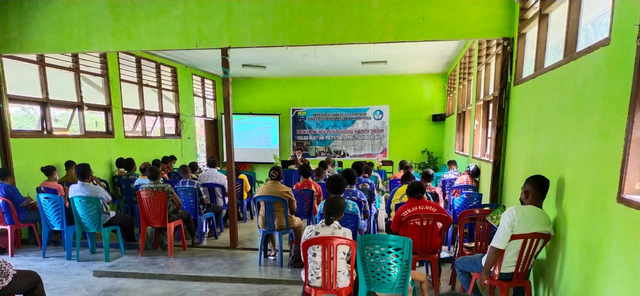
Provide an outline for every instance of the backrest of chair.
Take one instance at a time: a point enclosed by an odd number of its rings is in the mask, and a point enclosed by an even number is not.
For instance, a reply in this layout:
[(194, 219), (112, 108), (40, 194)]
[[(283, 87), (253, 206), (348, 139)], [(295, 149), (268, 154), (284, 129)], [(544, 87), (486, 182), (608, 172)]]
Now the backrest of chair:
[(117, 175), (112, 177), (112, 181), (114, 185), (116, 188), (120, 188), (119, 185), (120, 181), (122, 178), (122, 176), (121, 175)]
[(241, 200), (243, 200), (244, 194), (244, 180), (240, 179), (241, 178), (236, 178), (235, 185), (236, 195), (236, 199)]
[[(512, 281), (523, 281), (527, 279), (530, 270), (535, 260), (551, 238), (551, 234), (545, 233), (528, 233), (526, 234), (522, 234), (512, 235), (509, 242), (518, 240), (522, 240), (522, 245), (520, 249), (513, 276)], [(491, 277), (494, 279), (498, 279), (504, 257), (504, 252), (493, 269)]]
[(358, 288), (374, 292), (394, 294), (404, 294), (408, 289), (412, 264), (413, 245), (411, 239), (395, 235), (377, 234), (358, 236), (357, 243), (357, 260), (358, 276), (363, 276), (367, 286)]
[(64, 199), (56, 194), (44, 193), (38, 193), (36, 197), (41, 218), (41, 220), (46, 222), (50, 229), (55, 230), (64, 230), (66, 227), (66, 221)]
[(362, 189), (364, 190), (360, 190), (366, 197), (368, 202), (370, 206), (371, 205), (373, 204), (373, 192), (374, 191), (370, 190)]
[(168, 201), (166, 192), (162, 191), (145, 190), (141, 190), (137, 192), (140, 215), (141, 219), (145, 219), (148, 225), (154, 227), (166, 227), (168, 220)]
[[(13, 225), (19, 220), (16, 210), (13, 204), (9, 199), (2, 197), (0, 197), (0, 206), (2, 210), (0, 210), (0, 226), (4, 226)], [(12, 216), (10, 217), (6, 217), (10, 214)], [(9, 213), (6, 213), (8, 208), (9, 212)], [(9, 218), (9, 220), (6, 219)], [(11, 221), (13, 222), (8, 222)]]
[(442, 164), (440, 167), (439, 172), (448, 172), (449, 170), (448, 171), (448, 166), (446, 164)]
[(127, 204), (133, 204), (135, 199), (136, 195), (135, 181), (131, 180), (119, 180), (118, 187), (119, 185), (120, 190), (120, 194)]
[(102, 231), (102, 202), (98, 197), (82, 196), (75, 196), (71, 198), (71, 204), (77, 231), (98, 232)]
[(493, 226), (486, 218), (494, 210), (488, 209), (469, 209), (460, 213), (458, 217), (458, 248), (456, 257), (462, 256), (463, 250), (464, 234), (466, 229), (468, 234), (474, 233), (473, 241), (474, 243), (473, 254), (486, 254), (488, 250), (491, 240), (490, 238)]
[(470, 209), (474, 206), (480, 204), (482, 201), (482, 193), (474, 192), (463, 192), (459, 197), (452, 200), (453, 205), (452, 210), (453, 208), (453, 214), (454, 222), (457, 223), (458, 221), (458, 215), (464, 211)]
[(205, 189), (210, 199), (211, 203), (216, 203), (218, 195), (220, 194), (222, 198), (223, 204), (225, 206), (227, 205), (226, 198), (226, 191), (223, 185), (219, 184), (211, 183), (203, 183), (202, 185)]
[(401, 186), (401, 179), (393, 179), (389, 181), (389, 189), (391, 193), (394, 189), (395, 189)]
[(254, 192), (255, 188), (254, 189), (255, 185), (254, 180), (255, 180), (254, 176), (248, 172), (245, 175), (249, 184), (251, 187), (250, 191), (248, 192), (252, 194)]
[(325, 200), (329, 195), (329, 194), (326, 187), (326, 183), (318, 183), (322, 190), (323, 196), (323, 200)]
[(309, 287), (308, 276), (309, 278), (309, 264), (308, 251), (311, 246), (319, 246), (321, 249), (322, 259), (321, 257), (322, 284), (321, 288), (311, 287), (315, 289), (320, 289), (326, 292), (336, 291), (338, 288), (338, 271), (338, 259), (339, 261), (338, 250), (338, 246), (345, 246), (349, 248), (351, 253), (349, 265), (350, 267), (350, 283), (348, 287), (349, 291), (353, 289), (353, 283), (357, 246), (356, 241), (341, 237), (337, 237), (333, 236), (329, 237), (323, 236), (325, 237), (314, 237), (303, 242), (301, 246), (301, 252), (305, 263), (304, 268), (305, 273), (304, 284), (305, 287)]
[(296, 200), (296, 211), (295, 216), (304, 219), (309, 219), (313, 217), (314, 199), (315, 201), (314, 191), (309, 189), (302, 189), (300, 190), (292, 190), (294, 196)]
[(339, 222), (342, 227), (348, 228), (351, 230), (352, 234), (352, 238), (353, 240), (357, 240), (358, 234), (359, 236), (358, 229), (361, 222), (360, 218), (358, 215), (351, 213), (344, 213), (342, 218), (341, 218)]
[(169, 172), (167, 175), (169, 179), (170, 180), (174, 180), (178, 181), (182, 179), (182, 178), (179, 172), (171, 171), (173, 172)]
[(390, 172), (393, 173), (395, 168), (394, 162), (391, 160), (382, 160), (381, 163), (381, 167), (388, 167), (390, 168)]
[(493, 210), (497, 209), (500, 205), (501, 204), (496, 204), (491, 203), (487, 204), (480, 204), (472, 206), (470, 209), (493, 209)]
[(54, 189), (55, 188), (43, 187), (38, 187), (37, 186), (36, 191), (38, 194), (43, 193), (58, 195), (58, 190)]
[(441, 179), (444, 174), (444, 172), (439, 172), (434, 174), (434, 180), (432, 182), (432, 186), (437, 187), (435, 186), (439, 186)]
[(175, 190), (177, 195), (179, 196), (182, 202), (182, 209), (190, 213), (191, 217), (198, 220), (199, 214), (199, 200), (197, 192), (195, 188), (191, 187), (187, 187), (177, 186)]
[(179, 181), (179, 180), (170, 179), (168, 180), (164, 180), (163, 182), (170, 185), (171, 187), (175, 189), (175, 187)]
[(402, 203), (397, 203), (395, 206), (395, 213), (397, 213), (400, 208), (401, 207), (407, 203), (405, 202), (400, 202)]
[(376, 187), (378, 186), (378, 182), (379, 182), (378, 176), (374, 175), (371, 175), (370, 177), (369, 175), (369, 179), (373, 182)]
[[(452, 200), (451, 197), (454, 191), (467, 192), (478, 192), (477, 188), (475, 186), (471, 185), (458, 185), (454, 186), (451, 186), (447, 192), (447, 198), (448, 196), (449, 200)], [(453, 180), (455, 183), (455, 180), (454, 179), (450, 179), (448, 180)], [(444, 187), (444, 182), (443, 185)]]
[(103, 185), (107, 192), (111, 193), (110, 189), (110, 185), (108, 181), (103, 179), (98, 178), (99, 182)]
[[(275, 219), (276, 220), (274, 207), (275, 203), (281, 203), (284, 210), (283, 210), (285, 218), (285, 228), (288, 229), (289, 228), (288, 221), (288, 216), (289, 210), (287, 201), (283, 198), (275, 196), (261, 195), (263, 196), (258, 196), (253, 200), (259, 212), (259, 206), (264, 206), (265, 218), (265, 224), (267, 228), (262, 230), (272, 231), (276, 231)], [(258, 224), (258, 228), (260, 228), (259, 223)], [(259, 222), (259, 219), (256, 220)]]
[(442, 182), (442, 192), (445, 197), (449, 198), (449, 195), (451, 191), (451, 188), (455, 182), (456, 179), (442, 179), (441, 184)]
[(430, 213), (428, 214), (410, 214), (403, 218), (402, 226), (403, 230), (402, 233), (408, 233), (413, 242), (414, 248), (414, 253), (421, 257), (427, 257), (441, 251), (437, 246), (442, 246), (446, 234), (451, 224), (448, 215), (437, 213)]

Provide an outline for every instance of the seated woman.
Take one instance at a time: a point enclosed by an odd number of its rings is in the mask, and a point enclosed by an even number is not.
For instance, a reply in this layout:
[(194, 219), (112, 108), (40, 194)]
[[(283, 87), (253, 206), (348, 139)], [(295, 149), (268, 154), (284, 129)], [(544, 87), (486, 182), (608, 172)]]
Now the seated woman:
[(41, 182), (40, 187), (50, 188), (56, 190), (58, 195), (63, 197), (65, 205), (65, 216), (67, 225), (74, 225), (74, 219), (73, 215), (68, 198), (67, 192), (65, 190), (62, 185), (58, 183), (58, 173), (56, 167), (51, 165), (46, 165), (48, 166), (41, 167), (41, 171), (48, 179)]
[(241, 210), (243, 205), (243, 201), (247, 199), (249, 197), (249, 193), (251, 190), (251, 186), (246, 175), (241, 173), (241, 172), (238, 165), (237, 166), (236, 164), (235, 169), (236, 178), (242, 180), (243, 186), (242, 198), (241, 200), (239, 196), (237, 196), (238, 201), (238, 205), (237, 203), (239, 209), (238, 214), (239, 212), (238, 218), (239, 220), (244, 218), (239, 214), (243, 214)]
[(440, 203), (441, 197), (440, 199), (441, 193), (441, 191), (439, 187), (435, 187), (430, 184), (434, 181), (435, 175), (434, 171), (430, 169), (425, 169), (421, 174), (421, 181), (424, 185), (429, 196), (431, 201), (438, 203)]
[[(324, 218), (316, 225), (307, 226), (302, 237), (302, 242), (315, 237), (324, 236), (334, 236), (352, 239), (352, 233), (350, 229), (342, 227), (338, 221), (344, 216), (344, 211), (346, 206), (346, 202), (344, 198), (338, 195), (330, 195), (325, 201), (323, 210)], [(322, 273), (323, 269), (322, 262), (322, 249), (318, 246), (313, 246), (308, 249), (308, 258), (309, 262), (305, 263), (309, 266), (309, 285), (315, 287), (322, 287)], [(350, 271), (349, 260), (352, 255), (350, 249), (346, 246), (338, 246), (337, 287), (340, 288), (349, 286), (350, 282)], [(305, 276), (303, 269), (301, 273), (303, 280)]]
[(42, 279), (37, 272), (30, 270), (18, 270), (13, 268), (12, 264), (0, 257), (0, 295), (11, 295), (18, 294), (26, 296), (46, 296)]
[[(24, 197), (14, 185), (14, 180), (12, 172), (8, 169), (4, 168), (0, 168), (0, 196), (1, 196), (9, 200), (17, 212), (19, 222), (24, 223), (37, 223), (41, 222), (40, 215), (36, 206), (35, 208), (36, 203), (30, 196)], [(9, 206), (2, 202), (2, 207), (1, 209), (8, 224), (10, 225), (14, 225), (13, 217)], [(28, 232), (29, 241), (35, 243), (36, 239), (32, 228), (30, 226)]]
[[(256, 197), (264, 195), (275, 196), (284, 198), (288, 202), (289, 213), (284, 213), (284, 209), (282, 205), (277, 202), (274, 206), (276, 229), (284, 229), (285, 225), (285, 219), (288, 219), (288, 224), (290, 228), (294, 230), (294, 239), (291, 243), (291, 252), (293, 257), (290, 260), (290, 268), (301, 268), (303, 264), (300, 251), (300, 241), (304, 228), (301, 219), (295, 216), (296, 208), (296, 201), (290, 188), (282, 184), (283, 176), (283, 169), (279, 166), (273, 166), (268, 172), (269, 181), (264, 185), (258, 188), (256, 193)], [(261, 201), (259, 204), (258, 223), (260, 228), (266, 229), (265, 207)], [(269, 259), (275, 259), (277, 254), (275, 238), (271, 234), (268, 239), (270, 248)]]
[(321, 183), (325, 183), (325, 170), (321, 167), (319, 166), (315, 169), (314, 174), (314, 181), (319, 184)]
[[(194, 222), (190, 214), (186, 211), (182, 209), (182, 201), (169, 184), (161, 182), (161, 176), (160, 169), (154, 166), (147, 168), (147, 176), (150, 182), (146, 184), (141, 185), (141, 190), (152, 190), (165, 192), (167, 194), (168, 202), (168, 222), (173, 222), (181, 218), (192, 240), (191, 245), (195, 246), (200, 244), (197, 238), (197, 235), (195, 229)], [(163, 241), (163, 251), (166, 246)], [(173, 243), (172, 241), (167, 243)]]
[(189, 168), (192, 173), (192, 174), (191, 178), (197, 181), (199, 176), (199, 175), (202, 171), (199, 166), (197, 162), (190, 162), (188, 165)]

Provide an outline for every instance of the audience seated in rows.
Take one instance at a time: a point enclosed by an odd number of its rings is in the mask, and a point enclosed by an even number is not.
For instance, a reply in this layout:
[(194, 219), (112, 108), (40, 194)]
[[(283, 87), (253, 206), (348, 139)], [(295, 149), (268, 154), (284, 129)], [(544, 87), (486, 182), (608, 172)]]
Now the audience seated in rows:
[(73, 160), (69, 160), (64, 163), (66, 173), (63, 177), (58, 180), (59, 183), (70, 184), (74, 184), (78, 182), (78, 180), (75, 174), (75, 170), (76, 164)]
[[(500, 223), (486, 255), (479, 254), (461, 257), (456, 260), (454, 264), (455, 270), (460, 281), (465, 290), (469, 291), (470, 283), (473, 273), (481, 273), (481, 277), (478, 282), (484, 289), (486, 286), (485, 282), (489, 277), (492, 270), (500, 257), (504, 255), (499, 277), (500, 280), (511, 280), (515, 269), (522, 244), (522, 240), (510, 242), (511, 236), (517, 234), (532, 233), (536, 232), (554, 234), (551, 220), (542, 208), (550, 183), (548, 179), (541, 175), (535, 175), (526, 179), (521, 189), (520, 201), (521, 205), (508, 208), (501, 216)], [(513, 289), (513, 296), (521, 296), (526, 294), (523, 287), (517, 287)], [(472, 295), (482, 295), (476, 285)]]
[(322, 202), (323, 198), (322, 188), (315, 182), (311, 178), (312, 170), (309, 164), (304, 164), (299, 167), (299, 173), (303, 180), (297, 183), (293, 187), (293, 189), (296, 190), (308, 189), (314, 191), (314, 198), (313, 215), (317, 215), (318, 205)]
[[(206, 184), (208, 183), (222, 185), (227, 193), (229, 189), (228, 187), (227, 176), (223, 174), (218, 171), (218, 160), (215, 156), (211, 156), (207, 158), (207, 165), (208, 169), (200, 174), (198, 180), (202, 184)], [(215, 199), (217, 206), (223, 206), (224, 202), (223, 198), (228, 198), (222, 195), (222, 193), (217, 190)], [(229, 227), (228, 224), (229, 214), (227, 210), (223, 218), (225, 226)], [(210, 196), (208, 196), (210, 192), (205, 192), (210, 200), (212, 200)]]
[(404, 168), (408, 163), (408, 161), (406, 160), (401, 160), (398, 166), (398, 172), (397, 172), (391, 176), (390, 180), (396, 179), (400, 179), (402, 176), (404, 172)]
[[(194, 222), (190, 214), (186, 211), (182, 209), (182, 202), (171, 186), (166, 183), (162, 183), (160, 170), (152, 165), (151, 167), (147, 168), (147, 173), (150, 183), (144, 184), (141, 186), (141, 190), (148, 190), (161, 191), (166, 193), (168, 200), (168, 222), (172, 222), (181, 219), (190, 236), (192, 241), (190, 245), (194, 246), (199, 244), (195, 230)], [(163, 245), (167, 246), (163, 242)]]
[(112, 202), (112, 198), (110, 194), (103, 186), (96, 177), (93, 176), (93, 171), (88, 163), (80, 163), (75, 168), (75, 174), (78, 179), (78, 183), (70, 186), (69, 191), (69, 197), (84, 196), (97, 197), (102, 201), (102, 205), (103, 226), (119, 226), (123, 239), (127, 242), (137, 242), (134, 230), (134, 218), (129, 215), (110, 211), (108, 205)]
[(139, 170), (140, 174), (139, 178), (137, 178), (134, 184), (135, 187), (140, 186), (144, 184), (146, 184), (150, 182), (147, 176), (147, 169), (152, 165), (148, 162), (144, 162), (140, 165)]
[(335, 164), (333, 159), (331, 157), (327, 157), (326, 156), (325, 161), (327, 164), (328, 168), (326, 170), (325, 168), (326, 176), (326, 177), (330, 177), (329, 176), (338, 174), (338, 173), (335, 168)]
[(346, 181), (346, 186), (343, 194), (344, 198), (353, 201), (356, 205), (360, 204), (362, 206), (360, 215), (361, 223), (362, 233), (365, 233), (368, 225), (367, 220), (370, 214), (369, 205), (367, 198), (364, 193), (357, 189), (356, 185), (358, 180), (356, 171), (353, 169), (345, 169), (341, 175)]
[[(314, 172), (314, 181), (319, 184), (321, 183), (325, 183), (326, 174), (324, 169), (320, 167), (317, 167)], [(325, 198), (324, 195), (323, 198)]]
[[(262, 196), (264, 195), (282, 197), (288, 203), (289, 213), (284, 213), (284, 207), (278, 203), (274, 204), (275, 223), (276, 229), (281, 230), (285, 228), (285, 221), (288, 221), (289, 228), (293, 229), (294, 235), (294, 239), (291, 243), (291, 252), (293, 257), (290, 260), (290, 268), (299, 268), (303, 266), (300, 250), (300, 241), (304, 228), (301, 219), (295, 216), (296, 208), (296, 201), (290, 188), (281, 183), (284, 176), (281, 166), (273, 166), (269, 171), (268, 175), (269, 181), (257, 190), (256, 196)], [(260, 228), (267, 229), (265, 214), (265, 207), (261, 201), (258, 216), (258, 223)], [(274, 235), (269, 235), (268, 242), (271, 250), (269, 254), (270, 259), (276, 259), (277, 253), (275, 239)]]
[(437, 185), (442, 188), (442, 180), (445, 180), (456, 179), (460, 176), (460, 172), (458, 170), (458, 166), (456, 161), (454, 160), (449, 160), (447, 163), (448, 171), (446, 172), (442, 175), (440, 184)]
[[(204, 189), (199, 182), (192, 179), (192, 173), (190, 169), (187, 165), (181, 165), (179, 168), (179, 172), (182, 178), (176, 185), (176, 189), (181, 187), (194, 188), (199, 199), (199, 211), (200, 215), (207, 213), (214, 213), (217, 220), (222, 214), (222, 208), (216, 204), (212, 204), (207, 196), (204, 191)], [(211, 222), (207, 236), (208, 238), (214, 237), (215, 230)]]
[(115, 162), (116, 168), (115, 172), (114, 170), (113, 176), (121, 176), (125, 174), (126, 172), (126, 170), (124, 168), (124, 164), (125, 158), (121, 157), (118, 157)]
[(122, 175), (121, 176), (121, 180), (123, 180), (136, 181), (139, 177), (140, 176), (136, 173), (137, 167), (136, 169), (136, 164), (133, 158), (126, 158), (124, 162), (124, 163), (123, 167), (126, 172)]
[[(401, 186), (395, 189), (391, 192), (390, 196), (387, 200), (386, 205), (386, 210), (389, 220), (393, 220), (395, 213), (395, 208), (397, 204), (406, 202), (407, 198), (406, 191), (409, 183), (416, 181), (414, 176), (409, 170), (402, 175), (401, 180)], [(386, 229), (390, 229), (387, 226)]]
[[(15, 185), (13, 173), (8, 168), (0, 168), (0, 196), (9, 200), (15, 209), (20, 223), (41, 223), (40, 214), (37, 208), (37, 205), (35, 200), (29, 196), (24, 197)], [(5, 218), (5, 222), (10, 225), (14, 224), (12, 213), (8, 204), (0, 203), (2, 212)], [(30, 243), (35, 243), (36, 239), (32, 228), (28, 227), (28, 238)]]
[[(339, 175), (333, 175), (328, 177), (326, 183), (326, 188), (329, 195), (338, 195), (344, 197), (346, 202), (346, 207), (344, 213), (357, 214), (362, 220), (362, 216), (358, 206), (355, 202), (343, 196), (344, 194), (347, 187), (347, 182), (343, 176)], [(364, 228), (364, 223), (360, 223), (358, 229), (360, 235), (364, 234), (365, 226)], [(319, 204), (318, 211), (324, 213), (323, 209), (325, 201), (324, 201)], [(347, 169), (353, 172), (347, 174), (351, 174), (353, 181), (353, 185), (355, 188), (355, 173), (353, 170)]]

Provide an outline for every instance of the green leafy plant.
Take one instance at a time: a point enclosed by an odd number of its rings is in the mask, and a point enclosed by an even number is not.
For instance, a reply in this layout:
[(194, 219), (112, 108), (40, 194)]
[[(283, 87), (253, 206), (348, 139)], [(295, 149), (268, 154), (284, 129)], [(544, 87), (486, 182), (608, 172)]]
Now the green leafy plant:
[(281, 166), (281, 159), (278, 155), (274, 154), (273, 153), (274, 165), (279, 166)]
[(439, 172), (439, 165), (438, 163), (439, 157), (435, 156), (432, 152), (427, 149), (429, 148), (426, 148), (420, 152), (422, 155), (426, 155), (426, 160), (424, 161), (417, 162), (411, 161), (412, 166), (413, 166), (415, 171), (417, 172), (421, 172), (426, 169), (431, 169), (435, 172)]

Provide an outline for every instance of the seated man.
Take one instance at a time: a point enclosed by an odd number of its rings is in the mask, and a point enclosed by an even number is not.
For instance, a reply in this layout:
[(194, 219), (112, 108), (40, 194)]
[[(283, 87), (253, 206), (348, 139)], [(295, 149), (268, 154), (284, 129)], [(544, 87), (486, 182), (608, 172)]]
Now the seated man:
[(367, 221), (370, 215), (370, 209), (369, 204), (367, 198), (364, 193), (357, 189), (356, 185), (357, 181), (357, 174), (355, 170), (351, 169), (347, 169), (342, 172), (341, 176), (345, 179), (346, 183), (344, 194), (345, 199), (353, 201), (357, 204), (359, 209), (361, 212), (361, 218), (363, 226), (363, 230), (366, 231), (367, 229)]
[(325, 161), (327, 164), (328, 168), (326, 170), (325, 168), (326, 176), (327, 177), (328, 177), (332, 175), (338, 174), (336, 170), (335, 169), (335, 165), (334, 161), (331, 157), (327, 157), (326, 156)]
[[(319, 184), (321, 183), (325, 183), (325, 171), (322, 167), (318, 166), (314, 172), (314, 181)], [(325, 198), (327, 197), (322, 197)]]
[[(214, 213), (217, 221), (222, 213), (222, 209), (219, 205), (215, 204), (211, 204), (200, 183), (191, 179), (192, 173), (190, 169), (187, 165), (181, 165), (179, 168), (179, 172), (182, 178), (176, 185), (176, 190), (181, 187), (194, 188), (199, 199), (199, 214), (202, 215), (206, 213)], [(214, 230), (212, 223), (209, 227), (209, 231), (207, 235), (208, 238), (214, 237)]]
[(391, 176), (390, 180), (396, 179), (400, 179), (402, 176), (404, 172), (404, 166), (408, 164), (408, 161), (404, 160), (401, 160), (398, 166), (398, 172), (397, 172)]
[(188, 166), (192, 173), (192, 177), (191, 178), (197, 181), (200, 173), (202, 172), (197, 162), (190, 162)]
[(304, 164), (308, 164), (309, 162), (303, 156), (303, 151), (301, 148), (297, 148), (295, 152), (289, 159), (291, 161), (293, 161), (293, 165), (297, 168)]
[[(326, 185), (327, 191), (329, 195), (337, 195), (341, 196), (345, 193), (345, 189), (347, 185), (345, 178), (339, 175), (333, 175), (327, 178)], [(349, 199), (345, 198), (346, 204), (346, 208), (343, 213), (355, 214), (362, 218), (360, 211), (357, 204), (353, 201)], [(364, 227), (363, 223), (359, 223), (358, 230), (359, 234), (364, 234), (365, 227)], [(322, 201), (318, 207), (318, 211), (321, 212), (323, 211), (324, 201)], [(355, 172), (353, 174), (355, 177)]]
[(314, 200), (313, 215), (317, 215), (317, 206), (322, 202), (323, 198), (322, 188), (315, 182), (311, 178), (312, 171), (309, 164), (302, 164), (299, 169), (299, 174), (304, 179), (300, 182), (296, 183), (293, 187), (294, 190), (298, 190), (307, 189), (314, 191)]
[[(0, 196), (9, 200), (15, 209), (20, 223), (41, 223), (40, 214), (37, 207), (36, 201), (32, 198), (28, 196), (23, 198), (23, 196), (14, 184), (15, 184), (12, 172), (6, 168), (0, 168)], [(17, 221), (13, 221), (12, 213), (8, 205), (2, 204), (2, 212), (8, 225), (12, 225)], [(30, 244), (36, 242), (35, 234), (30, 226), (28, 229), (28, 236)]]
[[(219, 172), (217, 168), (219, 163), (218, 164), (218, 160), (215, 156), (211, 156), (207, 158), (207, 164), (208, 170), (207, 170), (200, 174), (198, 180), (201, 184), (205, 184), (209, 183), (222, 185), (228, 193), (228, 187), (227, 176)], [(224, 205), (223, 197), (221, 192), (216, 192), (215, 202), (219, 207)], [(229, 214), (227, 210), (223, 218), (225, 227), (228, 227), (228, 222)], [(205, 189), (205, 194), (212, 200), (207, 191)]]
[(113, 176), (121, 176), (125, 174), (126, 172), (126, 170), (124, 168), (124, 163), (125, 159), (122, 157), (120, 157), (115, 160), (116, 169), (113, 174)]
[[(485, 281), (489, 278), (490, 273), (504, 251), (504, 256), (499, 276), (499, 280), (511, 280), (523, 241), (509, 242), (512, 235), (539, 232), (553, 234), (552, 221), (542, 208), (550, 183), (548, 179), (541, 175), (535, 175), (526, 179), (521, 191), (519, 200), (522, 205), (508, 208), (501, 216), (499, 226), (486, 255), (480, 254), (461, 257), (455, 261), (455, 269), (462, 285), (468, 292), (470, 285), (471, 277), (474, 272), (481, 273), (482, 277), (478, 282), (482, 288), (486, 287)], [(524, 287), (513, 288), (513, 296), (525, 295)], [(476, 285), (472, 295), (482, 295)]]
[(123, 167), (126, 172), (126, 173), (121, 176), (121, 180), (127, 180), (136, 181), (139, 177), (139, 176), (136, 172), (136, 164), (133, 158), (126, 158), (124, 161)]
[(107, 227), (112, 226), (119, 226), (123, 239), (127, 242), (137, 242), (135, 235), (134, 228), (135, 226), (133, 217), (129, 215), (110, 211), (108, 205), (113, 201), (111, 196), (93, 174), (90, 165), (86, 163), (80, 163), (75, 168), (75, 173), (78, 178), (78, 183), (70, 186), (69, 191), (69, 196), (71, 200), (77, 196), (87, 196), (99, 198), (102, 202), (102, 206), (103, 226)]
[[(386, 211), (389, 218), (389, 222), (387, 222), (388, 226), (389, 226), (394, 217), (395, 213), (395, 208), (397, 204), (406, 202), (407, 200), (406, 192), (408, 184), (415, 181), (414, 175), (410, 172), (405, 172), (401, 179), (401, 184), (403, 185), (395, 189), (391, 193), (389, 197), (386, 202)], [(389, 229), (389, 227), (386, 228)]]
[(75, 174), (75, 168), (76, 164), (73, 160), (69, 160), (64, 163), (66, 173), (63, 177), (58, 180), (58, 183), (68, 186), (68, 185), (77, 183), (79, 181), (78, 180)]
[(442, 188), (442, 180), (455, 179), (457, 179), (460, 174), (457, 163), (455, 160), (449, 160), (447, 163), (448, 169), (449, 170), (442, 175), (440, 184), (436, 184), (441, 188)]
[(149, 183), (149, 180), (146, 174), (148, 167), (150, 167), (152, 165), (148, 162), (143, 162), (140, 166), (139, 170), (141, 175), (140, 176), (136, 181), (135, 180), (134, 186), (142, 186), (140, 185), (145, 184)]

